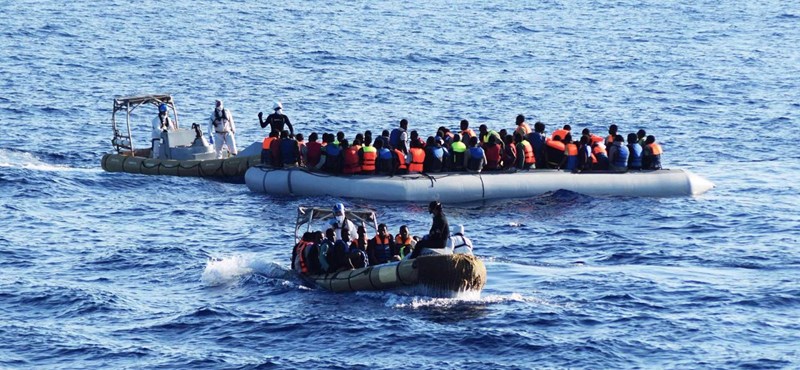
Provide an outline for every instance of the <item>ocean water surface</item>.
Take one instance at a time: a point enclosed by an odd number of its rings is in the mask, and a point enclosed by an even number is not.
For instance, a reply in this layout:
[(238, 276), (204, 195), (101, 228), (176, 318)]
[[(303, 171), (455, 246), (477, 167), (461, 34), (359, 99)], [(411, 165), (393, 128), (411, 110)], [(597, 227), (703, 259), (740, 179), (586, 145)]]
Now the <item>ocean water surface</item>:
[[(761, 1), (743, 3), (626, 1), (462, 2), (302, 2), (277, 4), (237, 1), (51, 2), (0, 0), (0, 124), (0, 316), (0, 368), (440, 368), (497, 369), (552, 368), (800, 368), (800, 196), (796, 177), (800, 164), (794, 140), (800, 109), (800, 9), (789, 2)], [(244, 185), (197, 179), (105, 173), (99, 159), (112, 149), (110, 115), (114, 96), (163, 92), (175, 95), (182, 126), (205, 121), (219, 97), (234, 114), (240, 147), (264, 137), (256, 116), (280, 99), (298, 132), (344, 131), (349, 134), (393, 128), (402, 117), (426, 135), (442, 125), (455, 128), (462, 118), (497, 129), (512, 127), (517, 113), (547, 123), (549, 131), (566, 123), (600, 133), (615, 122), (624, 134), (644, 128), (664, 145), (664, 167), (689, 169), (716, 182), (717, 188), (697, 198), (592, 197), (561, 191), (526, 199), (443, 205), (452, 225), (464, 225), (488, 271), (488, 282), (480, 297), (437, 299), (386, 292), (334, 294), (305, 286), (288, 270), (295, 210), (300, 204), (373, 208), (394, 234), (402, 223), (423, 235), (431, 223), (424, 205), (347, 199), (276, 197), (250, 193)], [(142, 141), (148, 139), (149, 114), (135, 115)]]

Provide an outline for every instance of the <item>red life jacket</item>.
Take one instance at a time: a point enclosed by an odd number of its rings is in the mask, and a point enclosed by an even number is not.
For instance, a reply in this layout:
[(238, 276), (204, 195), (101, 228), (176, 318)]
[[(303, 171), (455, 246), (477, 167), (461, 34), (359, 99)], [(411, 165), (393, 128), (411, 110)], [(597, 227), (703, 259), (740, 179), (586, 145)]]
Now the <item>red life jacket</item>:
[(297, 263), (294, 267), (295, 269), (299, 267), (301, 273), (305, 274), (309, 272), (308, 265), (308, 260), (306, 262), (305, 249), (314, 244), (315, 243), (309, 241), (301, 240), (295, 247), (295, 256)]
[(307, 152), (306, 157), (306, 162), (307, 166), (312, 167), (316, 166), (319, 162), (321, 158), (322, 147), (321, 143), (317, 142), (309, 142), (306, 144)]
[(409, 172), (416, 172), (418, 173), (423, 171), (424, 165), (425, 154), (424, 149), (418, 148), (411, 148), (409, 151), (411, 155), (411, 162), (408, 168)]
[(374, 172), (376, 168), (377, 151), (374, 147), (370, 146), (362, 146), (363, 159), (361, 165), (361, 171), (369, 173)]
[(487, 169), (497, 169), (501, 158), (500, 153), (501, 148), (498, 144), (490, 145), (487, 144), (484, 149), (487, 162), (484, 168)]
[(347, 174), (353, 174), (361, 172), (361, 167), (359, 164), (358, 149), (355, 147), (349, 147), (344, 150), (343, 157), (343, 166), (342, 173)]

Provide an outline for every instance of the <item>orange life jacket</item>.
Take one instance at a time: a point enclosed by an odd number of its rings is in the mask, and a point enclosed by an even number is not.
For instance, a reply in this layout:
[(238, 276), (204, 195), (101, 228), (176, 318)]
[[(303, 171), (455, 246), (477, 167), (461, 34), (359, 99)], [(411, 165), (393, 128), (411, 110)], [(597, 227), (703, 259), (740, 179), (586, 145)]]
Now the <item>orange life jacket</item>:
[(405, 154), (401, 151), (397, 149), (393, 149), (395, 154), (397, 157), (399, 164), (398, 166), (398, 170), (405, 170), (408, 168), (406, 162)]
[(411, 162), (408, 168), (409, 172), (422, 172), (424, 167), (423, 166), (425, 157), (425, 153), (423, 149), (419, 148), (410, 148), (409, 151), (411, 155)]
[(528, 124), (524, 122), (523, 122), (515, 128), (515, 132), (519, 132), (523, 137), (528, 137), (526, 136), (530, 134), (531, 130)]
[(524, 150), (524, 162), (526, 165), (531, 164), (535, 164), (536, 160), (535, 158), (533, 149), (531, 145), (527, 140), (523, 140), (522, 143)]
[(359, 164), (358, 149), (355, 147), (349, 147), (344, 150), (343, 157), (343, 166), (342, 173), (347, 174), (353, 174), (357, 173), (361, 171), (361, 167)]
[(399, 233), (395, 238), (395, 244), (398, 249), (398, 252), (401, 258), (405, 257), (407, 248), (409, 251), (410, 254), (412, 249), (411, 245), (413, 240), (410, 235), (407, 238), (403, 239)]
[(551, 136), (551, 139), (555, 139), (556, 136), (560, 137), (561, 141), (562, 140), (566, 137), (566, 135), (570, 133), (570, 131), (562, 129), (557, 129), (559, 130), (555, 130)]
[(296, 258), (299, 263), (300, 272), (304, 274), (309, 273), (308, 265), (305, 254), (305, 249), (314, 244), (315, 243), (309, 241), (301, 240), (295, 247), (295, 254)]
[(270, 146), (273, 140), (278, 139), (275, 137), (265, 137), (262, 142), (262, 149), (265, 150), (270, 150)]
[(570, 143), (565, 145), (565, 154), (569, 156), (577, 156), (578, 152), (578, 150), (577, 145), (573, 143)]
[(462, 142), (468, 143), (470, 141), (463, 138), (468, 137), (470, 138), (476, 136), (475, 132), (472, 129), (468, 128), (466, 130), (462, 130), (461, 133)]
[(654, 142), (648, 145), (653, 156), (654, 155), (660, 155), (664, 152), (659, 144)]
[(599, 142), (603, 142), (604, 139), (601, 137), (597, 135), (591, 134), (590, 137), (590, 144), (593, 144)]
[(546, 140), (546, 145), (550, 147), (558, 150), (563, 152), (565, 149), (565, 145), (562, 141), (554, 140), (550, 138), (549, 138), (547, 139)]
[(363, 160), (361, 164), (361, 172), (374, 172), (376, 168), (377, 151), (374, 147), (370, 146), (364, 146), (362, 149), (363, 156)]

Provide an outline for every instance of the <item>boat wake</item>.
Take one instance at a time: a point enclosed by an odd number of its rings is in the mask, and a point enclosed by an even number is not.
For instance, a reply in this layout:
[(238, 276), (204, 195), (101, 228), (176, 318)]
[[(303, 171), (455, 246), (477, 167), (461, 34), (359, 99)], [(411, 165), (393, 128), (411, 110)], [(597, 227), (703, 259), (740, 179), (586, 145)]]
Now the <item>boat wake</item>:
[(254, 256), (242, 255), (236, 255), (219, 259), (213, 258), (208, 260), (201, 277), (202, 282), (208, 286), (217, 286), (235, 284), (254, 274), (258, 274), (268, 278), (291, 280), (294, 274), (287, 268), (277, 263), (258, 259)]
[(32, 153), (21, 151), (5, 149), (0, 149), (0, 168), (15, 168), (39, 171), (58, 171), (81, 172), (100, 172), (100, 168), (77, 168), (64, 165), (58, 165), (44, 162)]

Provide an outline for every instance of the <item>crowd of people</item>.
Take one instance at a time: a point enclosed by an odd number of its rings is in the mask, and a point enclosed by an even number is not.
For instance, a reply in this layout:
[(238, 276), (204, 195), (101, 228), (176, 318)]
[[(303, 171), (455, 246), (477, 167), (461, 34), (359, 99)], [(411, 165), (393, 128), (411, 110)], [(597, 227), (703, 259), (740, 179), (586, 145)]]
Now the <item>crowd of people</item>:
[[(516, 171), (534, 169), (559, 169), (575, 172), (603, 171), (624, 172), (631, 170), (661, 170), (661, 146), (643, 130), (623, 136), (619, 134), (617, 125), (611, 125), (605, 138), (594, 134), (587, 128), (576, 134), (568, 124), (548, 135), (544, 123), (536, 122), (532, 130), (522, 114), (517, 116), (515, 129), (510, 132), (504, 129), (497, 132), (481, 124), (476, 134), (467, 119), (462, 120), (458, 131), (454, 132), (443, 126), (425, 140), (414, 130), (409, 131), (407, 119), (401, 119), (398, 127), (390, 131), (385, 129), (376, 138), (370, 130), (355, 135), (350, 141), (342, 130), (336, 133), (323, 133), (321, 137), (315, 132), (311, 133), (306, 141), (302, 134), (295, 135), (288, 118), (280, 112), (281, 105), (276, 103), (276, 112), (263, 122), (261, 112), (258, 117), (262, 127), (270, 126), (270, 133), (262, 142), (261, 163), (274, 167), (301, 166), (313, 171), (321, 171), (334, 174), (377, 174), (390, 175), (412, 173), (434, 173), (454, 171), (478, 172), (487, 171)], [(290, 130), (282, 129), (286, 123)]]
[(329, 273), (378, 265), (404, 259), (412, 259), (423, 255), (449, 253), (471, 254), (473, 248), (471, 240), (465, 236), (463, 226), (455, 233), (451, 234), (448, 221), (442, 209), (441, 203), (435, 201), (430, 203), (428, 210), (433, 216), (433, 223), (429, 233), (421, 238), (412, 235), (406, 225), (401, 226), (397, 235), (392, 237), (386, 224), (379, 224), (375, 235), (370, 238), (364, 225), (356, 226), (351, 220), (347, 219), (344, 205), (340, 203), (333, 207), (334, 218), (330, 220), (328, 227), (325, 231), (306, 232), (298, 243), (294, 246), (291, 261), (292, 268), (301, 273), (311, 275)]

